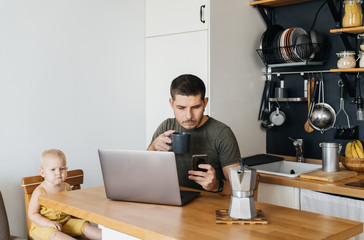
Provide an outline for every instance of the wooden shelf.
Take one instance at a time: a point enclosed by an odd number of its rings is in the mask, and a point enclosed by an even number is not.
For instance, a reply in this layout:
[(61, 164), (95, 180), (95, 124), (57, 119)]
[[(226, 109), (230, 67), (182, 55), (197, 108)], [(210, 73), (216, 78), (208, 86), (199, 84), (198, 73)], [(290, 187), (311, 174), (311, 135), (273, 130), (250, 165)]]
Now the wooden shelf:
[(355, 34), (364, 33), (364, 26), (360, 26), (360, 27), (342, 28), (336, 29), (332, 29), (331, 28), (330, 33), (348, 33)]
[(253, 1), (249, 2), (250, 7), (251, 6), (260, 5), (270, 7), (276, 7), (290, 5), (307, 2), (314, 1), (312, 0), (256, 0), (258, 1)]
[(364, 72), (364, 68), (351, 68), (349, 69), (330, 69), (330, 72)]

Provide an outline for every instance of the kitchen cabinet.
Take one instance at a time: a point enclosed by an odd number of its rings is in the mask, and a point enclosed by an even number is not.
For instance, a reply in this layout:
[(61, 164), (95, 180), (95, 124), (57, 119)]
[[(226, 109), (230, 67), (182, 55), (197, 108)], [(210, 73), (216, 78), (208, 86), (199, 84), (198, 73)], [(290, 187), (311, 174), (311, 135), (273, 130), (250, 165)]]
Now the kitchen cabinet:
[(296, 209), (300, 209), (300, 189), (295, 187), (286, 186), (266, 183), (261, 183), (260, 181), (258, 188), (258, 201), (277, 205)]
[[(205, 80), (208, 79), (208, 49), (206, 44), (208, 40), (207, 30), (188, 33), (168, 35), (146, 39), (146, 89), (146, 104), (147, 144), (148, 146), (151, 137), (155, 130), (162, 121), (169, 117), (173, 117), (173, 112), (169, 104), (170, 92), (169, 90), (171, 81), (177, 76), (186, 73), (191, 73)], [(209, 83), (205, 81), (206, 87)]]
[(209, 18), (208, 14), (210, 12), (206, 9), (208, 1), (204, 0), (146, 0), (146, 37), (180, 33), (203, 30), (207, 30), (209, 24), (205, 20)]
[[(237, 138), (241, 152), (247, 155), (265, 151), (265, 133), (260, 131), (259, 124), (256, 120), (256, 111), (259, 107), (263, 83), (260, 72), (262, 65), (254, 59), (255, 49), (259, 40), (256, 36), (264, 30), (264, 24), (257, 20), (261, 17), (255, 12), (251, 11), (249, 6), (241, 0), (228, 0), (224, 1), (216, 0), (147, 0), (146, 5), (146, 141), (147, 146), (155, 130), (164, 119), (174, 116), (168, 102), (170, 82), (179, 75), (188, 73), (197, 75), (205, 82), (207, 89), (206, 96), (210, 98), (205, 113), (227, 124), (234, 132)], [(257, 23), (251, 25), (252, 21)]]
[[(363, 210), (364, 208), (364, 193), (363, 188), (349, 186), (345, 185), (352, 182), (362, 181), (364, 178), (364, 173), (357, 173), (359, 174), (353, 177), (332, 182), (321, 181), (308, 179), (294, 178), (290, 178), (265, 174), (261, 174), (258, 189), (258, 201), (268, 202), (269, 198), (286, 198), (286, 196), (282, 197), (277, 196), (282, 193), (282, 191), (275, 193), (280, 188), (275, 188), (274, 185), (299, 189), (299, 196), (300, 210), (312, 212), (357, 221), (364, 222)], [(364, 239), (364, 234), (355, 237), (355, 239)], [(309, 160), (309, 163), (317, 163), (319, 162), (313, 161)], [(270, 202), (282, 202), (278, 201), (270, 200)], [(269, 189), (265, 189), (268, 185)]]
[[(171, 81), (176, 77), (182, 74), (187, 73), (193, 74), (204, 80), (206, 86), (209, 87), (208, 78), (208, 26), (209, 22), (208, 15), (208, 1), (203, 1), (189, 0), (185, 1), (175, 0), (148, 0), (146, 3), (146, 101), (146, 132), (147, 136), (146, 145), (149, 145), (151, 136), (160, 123), (167, 118), (173, 117), (173, 112), (169, 104), (170, 92), (169, 90)], [(164, 108), (164, 112), (159, 110)]]
[[(364, 218), (363, 214), (361, 214), (364, 210), (364, 199), (356, 198), (351, 198), (346, 196), (329, 194), (310, 190), (302, 189), (301, 198), (301, 202), (302, 210), (335, 217), (356, 221), (364, 222)], [(364, 240), (364, 234), (359, 234), (350, 240)]]

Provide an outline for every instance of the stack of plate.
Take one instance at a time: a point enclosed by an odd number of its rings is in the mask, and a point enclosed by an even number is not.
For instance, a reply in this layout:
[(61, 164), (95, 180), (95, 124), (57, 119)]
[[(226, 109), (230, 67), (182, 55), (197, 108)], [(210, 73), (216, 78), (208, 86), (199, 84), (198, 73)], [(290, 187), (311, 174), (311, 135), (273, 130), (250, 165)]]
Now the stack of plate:
[[(317, 52), (311, 40), (310, 36), (303, 28), (295, 27), (290, 28), (286, 29), (279, 25), (271, 25), (263, 34), (261, 38), (260, 45), (260, 53), (263, 60), (265, 62), (268, 64), (273, 63), (283, 63), (300, 62), (312, 60)], [(313, 31), (316, 35), (318, 34)]]

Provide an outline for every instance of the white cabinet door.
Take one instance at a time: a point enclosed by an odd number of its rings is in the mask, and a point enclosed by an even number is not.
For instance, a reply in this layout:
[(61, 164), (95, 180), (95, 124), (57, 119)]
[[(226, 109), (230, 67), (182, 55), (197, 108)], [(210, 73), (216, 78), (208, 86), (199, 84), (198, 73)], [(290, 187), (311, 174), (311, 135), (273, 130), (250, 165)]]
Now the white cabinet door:
[(120, 232), (110, 228), (102, 226), (103, 225), (98, 225), (98, 226), (102, 231), (102, 239), (105, 240), (113, 240), (117, 239), (130, 240), (140, 240), (140, 239), (133, 236), (129, 235), (125, 233)]
[(173, 79), (182, 74), (190, 73), (199, 77), (203, 80), (208, 88), (208, 49), (207, 30), (195, 32), (163, 36), (159, 37), (146, 39), (146, 133), (147, 145), (149, 145), (152, 135), (161, 122), (167, 118), (174, 117), (173, 112), (168, 101), (170, 97), (169, 91), (170, 85)]
[(258, 190), (258, 201), (291, 208), (300, 209), (300, 189), (298, 188), (280, 185), (263, 183), (259, 183)]
[(146, 37), (179, 33), (194, 31), (205, 29), (207, 29), (208, 22), (206, 21), (208, 18), (208, 6), (207, 4), (208, 0), (146, 0)]

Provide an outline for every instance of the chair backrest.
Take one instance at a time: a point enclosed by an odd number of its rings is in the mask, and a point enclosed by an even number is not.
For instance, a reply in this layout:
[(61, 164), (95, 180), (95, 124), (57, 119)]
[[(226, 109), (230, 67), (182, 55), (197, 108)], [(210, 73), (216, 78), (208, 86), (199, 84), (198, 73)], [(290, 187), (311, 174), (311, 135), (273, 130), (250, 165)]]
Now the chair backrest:
[(10, 232), (8, 220), (6, 211), (4, 202), (2, 197), (1, 190), (0, 193), (0, 240), (10, 239)]
[[(26, 212), (27, 226), (27, 230), (28, 238), (31, 239), (29, 235), (29, 231), (31, 224), (30, 220), (28, 218), (28, 208), (29, 202), (33, 192), (36, 188), (38, 186), (43, 182), (44, 178), (39, 175), (35, 176), (26, 177), (22, 178), (22, 186), (24, 191), (25, 203)], [(81, 184), (83, 184), (83, 180), (84, 176), (83, 171), (84, 170), (78, 169), (74, 170), (71, 170), (67, 171), (67, 178), (65, 182), (66, 182), (71, 185), (72, 190), (80, 189), (81, 188)]]

